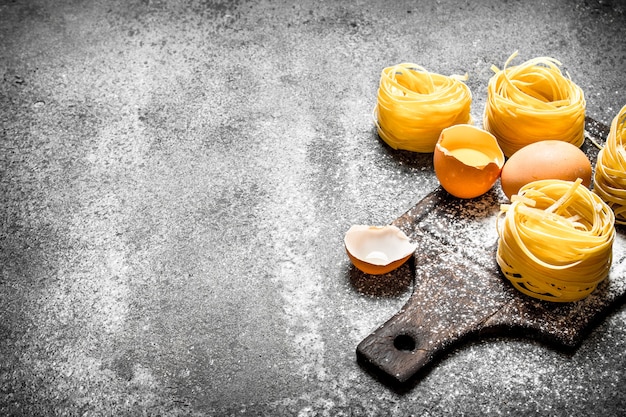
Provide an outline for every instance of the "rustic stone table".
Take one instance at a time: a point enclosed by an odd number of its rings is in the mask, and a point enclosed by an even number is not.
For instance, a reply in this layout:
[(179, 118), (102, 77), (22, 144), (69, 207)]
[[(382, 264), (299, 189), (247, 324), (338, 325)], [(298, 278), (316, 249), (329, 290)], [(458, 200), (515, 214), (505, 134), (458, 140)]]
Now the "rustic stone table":
[(371, 118), (381, 69), (400, 62), (413, 62), (444, 75), (467, 73), (473, 95), (472, 114), (480, 126), (492, 64), (499, 66), (517, 49), (522, 60), (544, 55), (557, 58), (586, 95), (588, 116), (606, 126), (626, 102), (626, 6), (622, 0), (528, 1), (337, 2), (206, 1), (133, 0), (129, 1), (6, 1), (0, 2), (0, 415), (164, 415), (434, 416), (447, 415), (622, 415), (626, 410), (626, 309), (620, 305), (595, 326), (574, 352), (563, 352), (533, 341), (509, 336), (470, 342), (448, 352), (410, 390), (396, 391), (372, 376), (356, 361), (356, 345), (397, 311), (413, 291), (407, 273), (371, 284), (353, 273), (342, 245), (343, 234), (353, 224), (388, 224), (437, 188), (430, 155), (395, 152), (379, 140)]

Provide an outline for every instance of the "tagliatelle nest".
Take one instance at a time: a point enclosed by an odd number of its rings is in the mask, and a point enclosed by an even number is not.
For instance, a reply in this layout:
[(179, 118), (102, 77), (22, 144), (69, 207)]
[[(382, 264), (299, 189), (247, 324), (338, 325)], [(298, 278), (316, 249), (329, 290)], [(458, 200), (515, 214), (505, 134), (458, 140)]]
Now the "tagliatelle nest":
[(616, 223), (621, 224), (626, 224), (626, 106), (624, 106), (613, 120), (605, 146), (600, 151), (598, 155), (594, 177), (594, 192), (608, 204), (615, 213)]
[(567, 302), (580, 300), (588, 296), (608, 275), (612, 261), (612, 248), (615, 237), (614, 213), (598, 196), (582, 185), (580, 179), (574, 182), (558, 180), (544, 180), (532, 182), (522, 187), (517, 195), (513, 195), (511, 205), (502, 205), (497, 227), (499, 236), (497, 254), (497, 261), (505, 277), (521, 292), (532, 297), (548, 301)]
[(483, 118), (483, 126), (496, 137), (507, 158), (526, 145), (542, 140), (561, 140), (580, 147), (584, 140), (584, 128), (586, 103), (583, 91), (569, 77), (564, 75), (559, 68), (562, 64), (551, 57), (541, 57), (529, 60), (517, 66), (508, 66), (517, 55), (516, 51), (507, 60), (502, 70), (492, 65), (495, 74), (490, 80), (488, 86), (488, 97)]
[(377, 104), (374, 110), (374, 120), (380, 137), (392, 148), (424, 153), (433, 152), (437, 141), (442, 130), (455, 124), (468, 124), (472, 122), (470, 111), (472, 97), (469, 88), (462, 82), (467, 79), (467, 75), (463, 76), (454, 75), (449, 77), (429, 72), (421, 66), (410, 63), (403, 63), (383, 69), (380, 81)]

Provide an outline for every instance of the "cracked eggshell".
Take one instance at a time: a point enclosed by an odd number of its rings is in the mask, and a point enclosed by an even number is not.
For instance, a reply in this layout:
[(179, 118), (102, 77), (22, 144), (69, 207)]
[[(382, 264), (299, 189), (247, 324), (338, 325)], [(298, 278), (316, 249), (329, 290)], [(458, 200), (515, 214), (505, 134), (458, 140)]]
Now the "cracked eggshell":
[(505, 157), (495, 137), (490, 133), (471, 125), (461, 124), (452, 126), (443, 130), (436, 145), (433, 157), (435, 173), (442, 187), (451, 194), (459, 198), (472, 198), (480, 196), (492, 188), (499, 177), (505, 161)]
[(383, 226), (354, 225), (346, 232), (344, 240), (346, 251), (354, 266), (367, 274), (378, 275), (388, 273), (404, 264), (413, 254), (417, 246), (398, 227), (391, 225)]

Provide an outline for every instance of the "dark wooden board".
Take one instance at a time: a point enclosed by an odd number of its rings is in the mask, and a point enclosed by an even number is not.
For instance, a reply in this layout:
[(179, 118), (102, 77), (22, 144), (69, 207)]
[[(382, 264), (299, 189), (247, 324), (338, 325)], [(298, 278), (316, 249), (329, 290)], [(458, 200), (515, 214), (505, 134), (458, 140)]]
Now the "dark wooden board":
[[(609, 275), (587, 299), (570, 303), (556, 303), (537, 300), (520, 293), (503, 277), (496, 262), (497, 234), (495, 222), (501, 203), (508, 202), (497, 183), (490, 192), (476, 199), (462, 200), (451, 196), (441, 188), (437, 188), (415, 206), (393, 222), (418, 244), (412, 263), (414, 278), (413, 293), (401, 310), (362, 341), (357, 347), (357, 358), (362, 365), (388, 383), (401, 385), (415, 382), (423, 369), (432, 364), (436, 357), (465, 341), (491, 335), (536, 338), (560, 349), (571, 350), (579, 346), (588, 331), (626, 298), (626, 232), (619, 226), (613, 249), (614, 259)], [(587, 118), (586, 125), (587, 138), (582, 148), (595, 165), (598, 150), (591, 142), (603, 144), (608, 132), (607, 127)]]

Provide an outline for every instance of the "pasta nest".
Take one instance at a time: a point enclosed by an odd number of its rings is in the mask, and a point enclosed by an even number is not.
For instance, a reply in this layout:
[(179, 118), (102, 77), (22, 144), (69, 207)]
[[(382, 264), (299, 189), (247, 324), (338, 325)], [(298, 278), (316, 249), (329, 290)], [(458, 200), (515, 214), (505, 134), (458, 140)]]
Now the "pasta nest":
[(626, 106), (624, 106), (613, 120), (610, 129), (605, 146), (600, 151), (598, 155), (594, 177), (594, 192), (613, 209), (618, 224), (626, 225)]
[(472, 97), (470, 89), (463, 83), (468, 77), (458, 75), (446, 76), (429, 72), (421, 66), (411, 63), (402, 63), (383, 69), (378, 90), (377, 104), (374, 110), (374, 120), (380, 137), (392, 148), (424, 153), (433, 152), (437, 141), (442, 130), (455, 124), (471, 124), (470, 108)]
[(582, 89), (573, 82), (569, 76), (564, 76), (559, 67), (562, 63), (550, 57), (540, 57), (529, 60), (518, 66), (508, 66), (517, 55), (517, 51), (507, 59), (502, 70), (492, 65), (494, 73), (488, 84), (488, 97), (483, 117), (484, 128), (492, 133), (497, 139), (507, 158), (524, 146), (542, 140), (562, 140), (580, 147), (584, 140), (584, 129), (586, 102)]
[(608, 276), (612, 261), (612, 249), (615, 236), (614, 213), (600, 198), (581, 183), (579, 178), (576, 182), (559, 180), (539, 180), (523, 186), (509, 205), (502, 205), (497, 221), (498, 235), (497, 262), (505, 277), (521, 292), (537, 299), (559, 302), (568, 302), (580, 300), (588, 296)]

